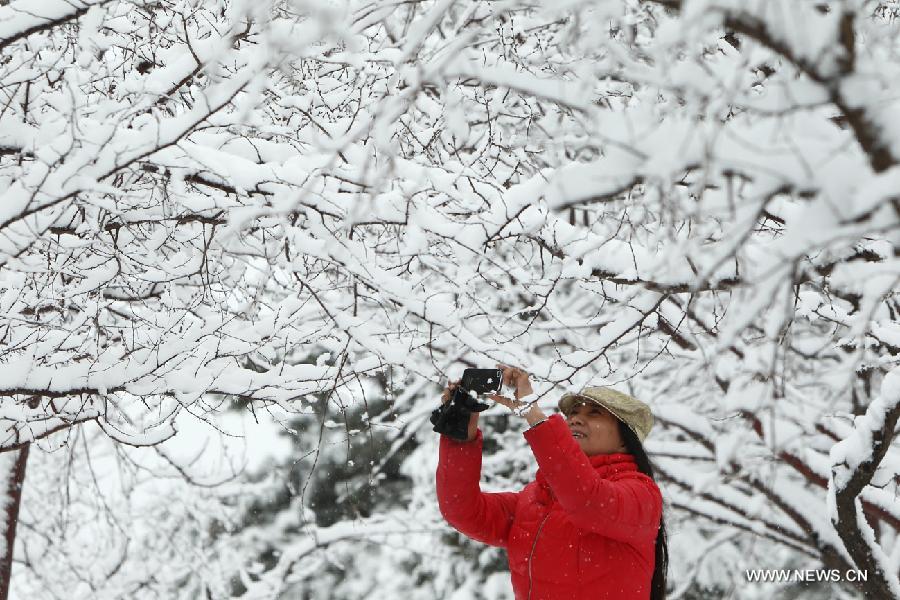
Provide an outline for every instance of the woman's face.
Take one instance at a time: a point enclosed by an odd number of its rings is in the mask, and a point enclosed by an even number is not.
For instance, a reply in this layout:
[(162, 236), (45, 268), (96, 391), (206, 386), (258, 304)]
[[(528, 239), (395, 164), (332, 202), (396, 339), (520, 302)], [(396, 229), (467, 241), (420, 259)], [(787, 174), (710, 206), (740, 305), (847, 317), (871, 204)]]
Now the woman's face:
[(620, 452), (627, 452), (618, 425), (618, 419), (604, 407), (591, 402), (581, 402), (575, 404), (566, 416), (568, 424), (576, 440), (586, 455), (608, 454)]

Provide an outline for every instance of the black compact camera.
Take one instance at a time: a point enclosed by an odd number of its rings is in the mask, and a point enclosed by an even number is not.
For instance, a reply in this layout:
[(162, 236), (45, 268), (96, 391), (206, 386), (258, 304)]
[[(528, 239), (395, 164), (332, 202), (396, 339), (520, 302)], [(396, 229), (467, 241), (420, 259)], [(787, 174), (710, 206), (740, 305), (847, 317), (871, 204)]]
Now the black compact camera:
[(502, 386), (502, 371), (499, 369), (470, 369), (464, 369), (462, 380), (458, 386), (477, 394), (493, 394), (499, 392)]
[(472, 412), (480, 412), (490, 407), (487, 404), (477, 401), (476, 396), (480, 394), (491, 394), (499, 392), (502, 386), (502, 371), (498, 369), (466, 369), (460, 382), (454, 390), (453, 396), (449, 402), (443, 404), (432, 412), (430, 420), (434, 426), (433, 431), (444, 434), (461, 441), (465, 441), (468, 436), (468, 428), (469, 418)]

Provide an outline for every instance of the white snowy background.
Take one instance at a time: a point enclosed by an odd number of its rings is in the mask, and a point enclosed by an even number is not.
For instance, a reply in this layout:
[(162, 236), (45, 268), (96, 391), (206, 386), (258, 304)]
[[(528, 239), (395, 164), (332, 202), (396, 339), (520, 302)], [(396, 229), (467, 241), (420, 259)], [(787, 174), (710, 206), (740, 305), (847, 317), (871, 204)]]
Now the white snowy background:
[[(900, 453), (896, 444), (900, 399), (900, 2), (893, 0), (502, 0), (0, 0), (0, 479), (4, 536), (0, 536), (0, 595), (18, 599), (225, 598), (511, 600), (504, 552), (465, 539), (442, 521), (433, 492), (438, 443), (428, 419), (443, 386), (466, 368), (511, 364), (528, 370), (547, 413), (564, 390), (608, 384), (647, 401), (658, 419), (647, 444), (666, 503), (670, 598), (900, 598)], [(482, 489), (519, 490), (537, 469), (523, 438), (524, 422), (496, 406), (481, 419), (486, 441)], [(863, 583), (747, 583), (745, 569), (865, 569)]]

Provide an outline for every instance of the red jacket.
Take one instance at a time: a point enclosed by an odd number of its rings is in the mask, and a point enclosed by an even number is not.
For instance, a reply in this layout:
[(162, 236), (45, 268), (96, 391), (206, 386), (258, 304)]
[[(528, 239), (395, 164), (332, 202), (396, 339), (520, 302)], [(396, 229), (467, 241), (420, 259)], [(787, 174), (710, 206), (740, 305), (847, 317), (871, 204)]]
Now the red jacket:
[(459, 442), (441, 434), (436, 483), (440, 512), (453, 527), (474, 540), (506, 548), (516, 600), (648, 600), (655, 559), (655, 542), (662, 511), (662, 496), (653, 479), (639, 472), (631, 454), (585, 455), (561, 415), (557, 414), (523, 433), (539, 464), (536, 479), (517, 492), (482, 493), (479, 486), (483, 440), (480, 428), (473, 442)]

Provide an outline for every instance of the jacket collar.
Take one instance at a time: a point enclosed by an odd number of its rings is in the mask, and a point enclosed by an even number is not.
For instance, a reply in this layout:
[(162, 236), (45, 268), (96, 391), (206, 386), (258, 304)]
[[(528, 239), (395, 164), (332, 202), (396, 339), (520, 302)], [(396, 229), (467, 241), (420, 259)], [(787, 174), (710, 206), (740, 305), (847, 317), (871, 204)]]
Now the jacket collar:
[[(624, 453), (614, 453), (610, 454), (600, 454), (587, 457), (597, 473), (603, 478), (608, 478), (617, 473), (631, 471), (638, 471), (637, 466), (632, 454)], [(549, 503), (550, 499), (554, 496), (541, 469), (537, 470), (536, 479), (539, 485), (538, 499), (543, 504)]]
[(637, 470), (636, 464), (633, 455), (629, 453), (614, 453), (610, 454), (599, 454), (587, 457), (596, 470), (606, 471), (609, 470), (610, 474), (616, 472), (623, 470)]

